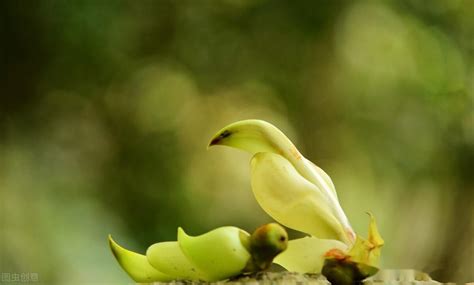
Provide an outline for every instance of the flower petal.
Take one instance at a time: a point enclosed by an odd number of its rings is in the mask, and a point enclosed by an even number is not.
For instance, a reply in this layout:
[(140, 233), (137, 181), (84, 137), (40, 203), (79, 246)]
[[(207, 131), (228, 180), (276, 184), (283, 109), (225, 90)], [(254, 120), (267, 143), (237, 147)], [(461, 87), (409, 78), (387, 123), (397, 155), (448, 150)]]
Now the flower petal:
[(166, 274), (175, 277), (174, 279), (199, 280), (208, 280), (207, 276), (202, 272), (193, 264), (191, 263), (182, 251), (178, 243), (179, 242), (159, 242), (149, 247), (146, 253), (147, 260), (153, 267)]
[(262, 208), (277, 221), (286, 226), (312, 235), (316, 237), (322, 238), (339, 240), (350, 245), (351, 242), (343, 227), (339, 221), (333, 214), (331, 207), (332, 204), (328, 203), (326, 195), (321, 192), (320, 189), (301, 176), (289, 161), (280, 155), (272, 153), (257, 153), (252, 159), (251, 179), (252, 189), (256, 199)]
[(324, 254), (328, 251), (335, 248), (345, 251), (347, 250), (347, 245), (339, 241), (335, 240), (320, 239), (313, 237), (307, 237), (299, 239), (291, 240), (289, 241), (287, 250), (283, 252), (275, 258), (274, 262), (282, 266), (289, 271), (292, 271), (302, 273), (320, 273), (324, 264), (325, 259)]
[(319, 174), (326, 183), (326, 184), (329, 188), (333, 194), (336, 199), (338, 199), (337, 197), (337, 193), (334, 185), (329, 175), (322, 169), (309, 160), (307, 159), (305, 159), (307, 163), (315, 172), (319, 173)]
[(109, 244), (112, 251), (118, 262), (123, 269), (134, 281), (139, 282), (154, 282), (158, 281), (163, 282), (167, 282), (176, 279), (157, 270), (150, 265), (146, 256), (133, 252), (122, 247), (115, 242), (109, 234)]
[(182, 228), (178, 228), (178, 242), (182, 250), (189, 260), (192, 263), (199, 269), (207, 275), (207, 281), (215, 281), (225, 279), (240, 274), (247, 264), (250, 259), (250, 254), (242, 242), (240, 238), (248, 239), (250, 235), (237, 227), (221, 227), (201, 235), (193, 237), (186, 234)]
[(365, 264), (370, 266), (377, 267), (379, 262), (381, 251), (384, 241), (378, 231), (376, 223), (374, 216), (370, 213), (367, 214), (370, 216), (369, 232), (368, 239), (365, 239), (359, 236), (357, 236), (356, 242), (347, 255), (351, 256), (351, 260), (355, 262)]
[(368, 212), (367, 213), (370, 218), (369, 230), (368, 237), (369, 242), (378, 247), (380, 247), (384, 245), (384, 241), (379, 232), (378, 229), (375, 218), (372, 213)]

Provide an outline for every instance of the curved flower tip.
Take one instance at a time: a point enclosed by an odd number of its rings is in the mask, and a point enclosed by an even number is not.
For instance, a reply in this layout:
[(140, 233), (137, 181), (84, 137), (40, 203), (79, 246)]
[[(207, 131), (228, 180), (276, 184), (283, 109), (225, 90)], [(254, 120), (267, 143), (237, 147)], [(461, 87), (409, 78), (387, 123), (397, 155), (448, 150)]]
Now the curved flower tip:
[(377, 227), (375, 218), (371, 212), (366, 212), (369, 216), (370, 217), (370, 221), (368, 235), (368, 241), (377, 247), (380, 247), (384, 245), (384, 241), (381, 236), (378, 230), (378, 227)]
[(369, 211), (368, 213), (370, 220), (368, 233), (368, 237), (367, 239), (357, 236), (356, 242), (349, 252), (348, 254), (351, 258), (352, 261), (370, 266), (377, 267), (379, 262), (381, 252), (381, 248), (384, 244), (384, 241), (381, 236), (379, 232), (376, 223), (375, 218)]
[(148, 282), (167, 282), (175, 279), (157, 270), (149, 264), (147, 257), (143, 255), (133, 252), (124, 248), (119, 245), (113, 240), (111, 235), (108, 236), (109, 245), (113, 254), (120, 265), (123, 269), (134, 281), (143, 283)]
[[(249, 120), (244, 120), (235, 122), (219, 130), (211, 139), (208, 145), (208, 148), (216, 145), (223, 145), (244, 150), (254, 154), (258, 152), (276, 152), (284, 146), (288, 145), (292, 145), (291, 141), (278, 129), (270, 123), (260, 120), (251, 119)], [(273, 144), (269, 143), (268, 138), (272, 137), (276, 135), (275, 140), (280, 144)]]

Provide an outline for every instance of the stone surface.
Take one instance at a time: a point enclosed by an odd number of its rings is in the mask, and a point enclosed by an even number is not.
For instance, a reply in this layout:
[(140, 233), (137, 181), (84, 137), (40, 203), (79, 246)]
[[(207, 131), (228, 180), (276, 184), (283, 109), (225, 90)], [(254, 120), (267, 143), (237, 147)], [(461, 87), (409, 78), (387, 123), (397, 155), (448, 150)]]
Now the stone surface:
[(330, 285), (330, 284), (325, 277), (319, 274), (304, 274), (282, 271), (284, 272), (261, 272), (253, 274), (237, 277), (226, 281), (212, 282), (180, 281), (175, 281), (168, 283), (153, 283), (157, 285), (159, 284), (176, 285), (181, 285), (214, 284), (218, 285), (222, 284), (229, 285), (239, 285), (243, 284), (250, 285), (264, 284), (262, 285), (279, 284), (299, 284), (322, 285)]
[(376, 275), (364, 281), (364, 285), (395, 284), (399, 285), (410, 284), (424, 285), (433, 284), (456, 284), (454, 283), (441, 283), (431, 279), (431, 277), (426, 273), (419, 271), (411, 269), (385, 269), (379, 271)]
[[(199, 285), (197, 284), (216, 285), (269, 285), (293, 285), (291, 284), (300, 285), (330, 285), (330, 284), (325, 277), (319, 274), (302, 274), (291, 272), (281, 271), (283, 272), (263, 272), (237, 277), (230, 280), (209, 283), (205, 282), (189, 281), (175, 281), (167, 283), (154, 283), (154, 285)], [(397, 285), (419, 285), (444, 284), (439, 282), (432, 280), (428, 274), (418, 271), (409, 269), (403, 270), (394, 270), (389, 269), (385, 270), (382, 270), (374, 276), (368, 279), (363, 282), (364, 285), (380, 285), (384, 284)], [(453, 283), (443, 283), (446, 284), (455, 284)]]

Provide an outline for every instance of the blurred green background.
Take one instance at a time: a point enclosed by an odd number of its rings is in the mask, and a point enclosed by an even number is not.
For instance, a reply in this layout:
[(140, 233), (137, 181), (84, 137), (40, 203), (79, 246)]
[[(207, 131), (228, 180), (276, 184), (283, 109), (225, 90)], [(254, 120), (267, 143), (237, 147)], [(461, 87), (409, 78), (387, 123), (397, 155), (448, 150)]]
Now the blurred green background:
[(331, 174), (343, 207), (357, 232), (366, 235), (368, 209), (375, 214), (386, 242), (383, 252), (383, 268), (414, 268), (428, 272), (439, 281), (474, 281), (474, 190), (472, 177), (474, 166), (474, 2), (469, 0), (311, 1), (230, 0), (216, 1), (87, 1), (2, 1), (3, 52), (0, 103), (0, 272), (37, 273), (41, 284), (126, 284), (131, 282), (112, 257), (105, 240), (110, 232), (122, 245), (142, 253), (153, 242), (175, 239), (177, 226), (183, 226), (190, 234), (199, 234), (221, 225), (235, 225), (250, 231), (271, 219), (261, 210), (251, 194), (248, 153), (217, 147), (207, 151), (206, 146), (212, 134), (227, 124), (240, 119), (261, 118), (276, 124), (295, 142), (304, 155)]

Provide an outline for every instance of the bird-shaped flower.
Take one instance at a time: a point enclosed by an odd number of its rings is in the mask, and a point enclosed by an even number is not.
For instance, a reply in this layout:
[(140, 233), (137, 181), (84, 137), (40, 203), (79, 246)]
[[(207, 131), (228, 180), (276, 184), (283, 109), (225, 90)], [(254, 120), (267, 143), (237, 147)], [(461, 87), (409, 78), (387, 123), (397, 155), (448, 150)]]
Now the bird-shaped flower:
[(287, 250), (276, 258), (275, 262), (291, 271), (302, 272), (321, 272), (325, 262), (336, 261), (354, 262), (358, 264), (364, 264), (370, 267), (377, 266), (380, 249), (383, 243), (372, 216), (369, 228), (369, 238), (366, 240), (356, 235), (347, 218), (339, 202), (335, 188), (329, 176), (320, 168), (304, 157), (295, 146), (278, 128), (267, 122), (260, 120), (246, 120), (233, 123), (223, 128), (211, 139), (209, 146), (220, 145), (229, 146), (250, 152), (253, 156), (251, 160), (251, 185), (256, 200), (265, 211), (278, 222), (290, 228), (309, 234), (311, 236), (290, 241)]
[(227, 279), (238, 275), (267, 269), (275, 257), (287, 248), (288, 237), (284, 228), (274, 222), (257, 228), (251, 235), (239, 228), (230, 226), (218, 228), (198, 236), (189, 236), (182, 228), (178, 228), (178, 234), (177, 241), (158, 242), (149, 247), (145, 255), (133, 252), (120, 246), (109, 235), (109, 244), (113, 254), (125, 272), (135, 281), (140, 283), (165, 282), (174, 280), (215, 281)]

